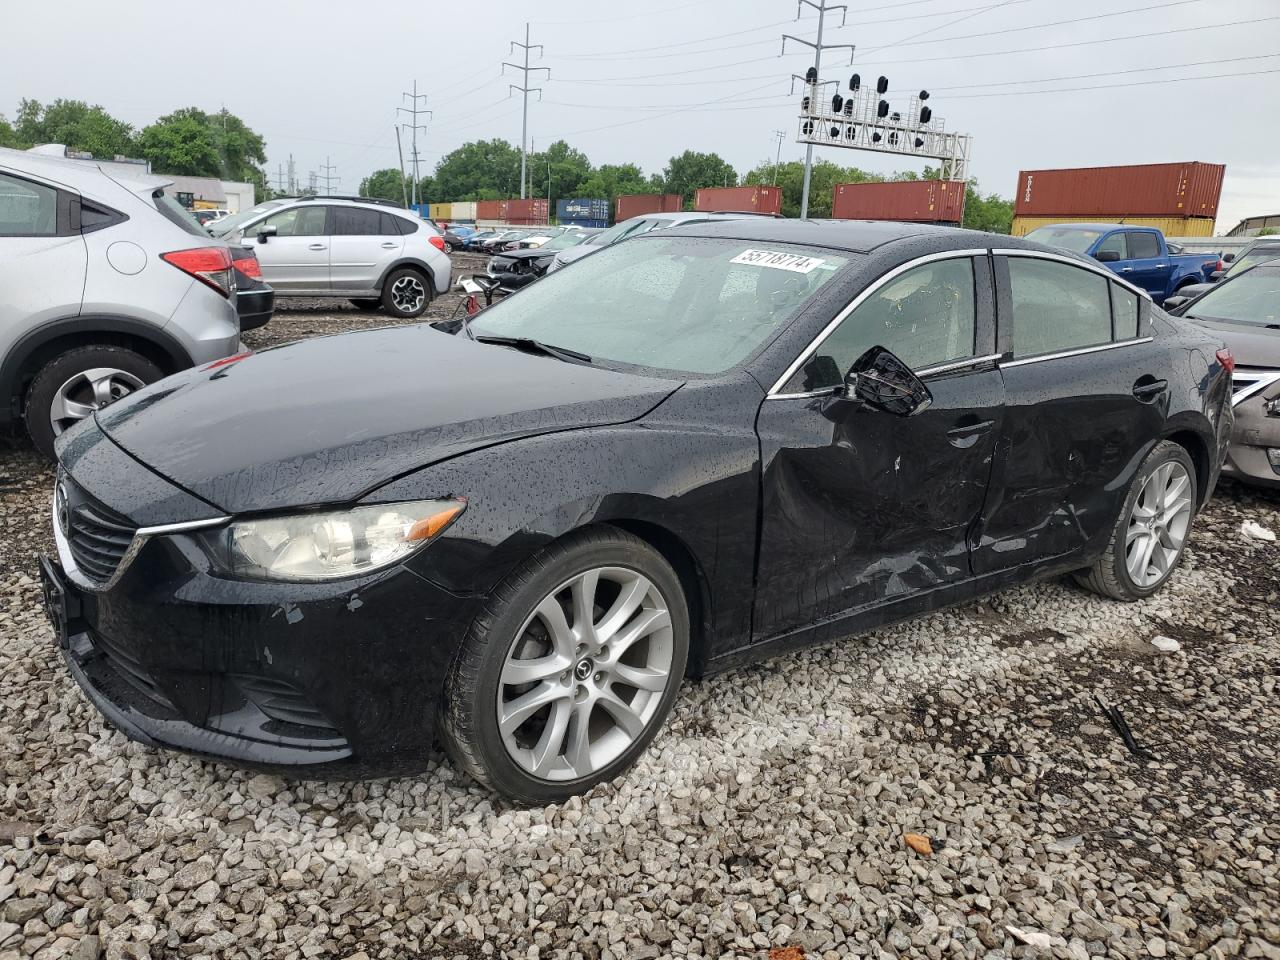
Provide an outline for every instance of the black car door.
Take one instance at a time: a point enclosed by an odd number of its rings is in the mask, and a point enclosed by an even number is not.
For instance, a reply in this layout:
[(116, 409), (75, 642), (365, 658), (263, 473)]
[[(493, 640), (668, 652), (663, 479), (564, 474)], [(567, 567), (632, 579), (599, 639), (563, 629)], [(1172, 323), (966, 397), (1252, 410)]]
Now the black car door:
[(1004, 425), (988, 503), (974, 552), (974, 571), (984, 573), (1067, 555), (1108, 532), (1127, 493), (1127, 480), (1145, 450), (1160, 433), (1168, 407), (1168, 389), (1160, 355), (1149, 347), (1149, 301), (1102, 271), (1067, 258), (1010, 251), (994, 260), (997, 283), (1000, 347), (1009, 354), (1000, 365), (1006, 399)]
[[(984, 503), (1004, 399), (994, 351), (993, 299), (989, 260), (983, 251), (960, 251), (916, 260), (892, 271), (853, 301), (846, 315), (762, 404), (758, 419), (762, 459), (763, 510), (753, 634), (760, 641), (857, 610), (962, 580), (970, 576), (968, 534)], [(885, 346), (914, 370), (932, 392), (932, 404), (912, 417), (897, 416), (849, 398), (839, 387), (854, 361), (872, 346)]]

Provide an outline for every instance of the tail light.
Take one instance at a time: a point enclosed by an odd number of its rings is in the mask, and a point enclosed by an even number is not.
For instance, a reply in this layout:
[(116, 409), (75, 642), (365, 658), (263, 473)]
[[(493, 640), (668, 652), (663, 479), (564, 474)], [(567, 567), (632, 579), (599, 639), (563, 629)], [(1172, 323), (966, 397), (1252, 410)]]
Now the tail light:
[(1221, 271), (1225, 271), (1228, 266), (1223, 259), (1219, 259), (1216, 264), (1214, 268), (1214, 272)]
[(1230, 374), (1234, 373), (1236, 363), (1233, 355), (1229, 348), (1224, 347), (1216, 352), (1216, 358), (1226, 372)]
[(231, 356), (220, 359), (209, 364), (202, 368), (201, 371), (205, 372), (221, 368), (238, 362), (252, 355), (254, 351), (246, 351)]
[(161, 258), (189, 275), (211, 287), (225, 297), (230, 297), (234, 289), (232, 275), (232, 260), (230, 251), (226, 246), (196, 248), (160, 254)]
[(262, 279), (262, 273), (260, 264), (255, 255), (250, 252), (242, 258), (233, 258), (233, 265), (235, 269), (249, 277), (256, 279)]
[(437, 234), (433, 234), (428, 239), (430, 244), (442, 252), (445, 252), (445, 241), (443, 237)]
[(479, 303), (475, 295), (470, 295), (466, 302), (466, 311), (469, 316), (475, 316), (480, 310)]

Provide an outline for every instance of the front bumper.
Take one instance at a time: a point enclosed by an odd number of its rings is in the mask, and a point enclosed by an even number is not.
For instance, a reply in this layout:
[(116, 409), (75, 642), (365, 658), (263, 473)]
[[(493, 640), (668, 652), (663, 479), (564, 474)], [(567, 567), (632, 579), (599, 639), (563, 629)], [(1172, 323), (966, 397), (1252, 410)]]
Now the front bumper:
[(77, 568), (66, 540), (54, 524), (59, 558), (41, 563), (47, 596), (61, 593), (60, 616), (49, 605), (70, 674), (109, 721), (132, 739), (210, 758), (328, 779), (407, 774), (422, 769), (432, 754), (436, 715), (444, 680), (456, 646), (474, 613), (475, 601), (455, 596), (402, 567), (354, 580), (323, 584), (268, 584), (228, 580), (219, 575), (192, 534), (180, 533), (148, 537), (109, 589), (96, 588)]
[(1280, 489), (1280, 471), (1273, 464), (1268, 454), (1268, 449), (1280, 449), (1280, 414), (1268, 411), (1268, 404), (1280, 404), (1280, 379), (1246, 395), (1234, 407), (1235, 420), (1227, 455), (1222, 471), (1223, 475), (1248, 483)]

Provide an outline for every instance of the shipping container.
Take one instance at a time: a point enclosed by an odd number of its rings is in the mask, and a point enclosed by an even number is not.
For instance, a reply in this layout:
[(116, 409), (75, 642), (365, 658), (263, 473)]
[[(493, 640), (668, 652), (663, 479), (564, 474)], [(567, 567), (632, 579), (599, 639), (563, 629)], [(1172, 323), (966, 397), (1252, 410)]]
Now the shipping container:
[(477, 204), (474, 202), (452, 202), (452, 222), (474, 222), (477, 218)]
[(1216, 217), (1225, 169), (1223, 165), (1188, 162), (1181, 163), (1024, 171), (1020, 172), (1015, 197), (1015, 214), (1019, 216), (1070, 216), (1079, 218), (1110, 219), (1121, 217)]
[(607, 220), (609, 215), (609, 203), (607, 199), (561, 199), (556, 202), (556, 220), (561, 223), (570, 221), (593, 220)]
[(547, 198), (532, 198), (530, 199), (512, 199), (502, 202), (506, 205), (504, 214), (510, 222), (523, 224), (546, 224), (549, 219), (549, 204)]
[(1190, 217), (1186, 218), (1166, 217), (1129, 217), (1110, 219), (1100, 221), (1078, 216), (1040, 217), (1015, 216), (1012, 223), (1011, 235), (1021, 237), (1038, 228), (1062, 223), (1085, 222), (1117, 222), (1125, 225), (1157, 228), (1167, 237), (1209, 237), (1213, 235), (1215, 220), (1207, 217)]
[(781, 213), (782, 194), (781, 189), (775, 186), (747, 186), (726, 188), (703, 188), (696, 191), (694, 208), (699, 211), (753, 213), (772, 215)]
[(609, 226), (608, 219), (558, 219), (558, 225), (584, 229), (601, 229)]
[(639, 216), (660, 212), (679, 212), (683, 210), (683, 203), (680, 195), (672, 194), (642, 194), (640, 195), (622, 195), (617, 197), (615, 205), (615, 222), (619, 222)]
[(438, 222), (449, 222), (453, 220), (451, 203), (431, 203), (429, 206), (430, 214), (430, 218)]
[(834, 187), (832, 217), (839, 219), (856, 219), (959, 224), (963, 218), (966, 184), (962, 181), (919, 180), (876, 183), (841, 184)]
[(477, 202), (476, 206), (477, 212), (477, 220), (488, 221), (501, 221), (505, 219), (506, 215), (505, 205), (507, 201), (488, 200)]

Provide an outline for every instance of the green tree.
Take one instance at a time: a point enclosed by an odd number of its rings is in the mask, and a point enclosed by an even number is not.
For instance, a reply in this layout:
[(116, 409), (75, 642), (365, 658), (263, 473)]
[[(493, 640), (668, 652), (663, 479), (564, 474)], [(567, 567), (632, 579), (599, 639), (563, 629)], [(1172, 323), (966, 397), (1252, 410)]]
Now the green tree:
[(979, 193), (977, 180), (971, 179), (966, 186), (966, 198), (962, 226), (972, 229), (1002, 234), (1010, 234), (1014, 209), (1013, 201), (999, 196), (993, 193), (984, 196)]
[[(582, 198), (608, 199), (611, 211), (618, 196), (653, 192), (653, 184), (650, 178), (646, 178), (639, 166), (630, 163), (614, 165), (610, 164), (601, 165), (579, 186), (579, 193)], [(660, 177), (656, 192), (661, 192), (662, 186)]]
[(432, 189), (428, 196), (432, 202), (444, 202), (507, 198), (519, 195), (520, 167), (520, 151), (502, 138), (467, 143), (443, 157), (437, 165), (433, 177)]
[(664, 189), (667, 193), (678, 194), (684, 199), (686, 206), (692, 203), (696, 190), (705, 187), (715, 187), (736, 186), (738, 182), (737, 174), (733, 167), (715, 153), (703, 153), (687, 150), (680, 155), (671, 158), (663, 172)]
[(404, 202), (405, 191), (408, 185), (402, 178), (400, 170), (396, 168), (386, 168), (375, 171), (361, 181), (358, 192), (360, 196), (390, 200), (400, 203)]
[[(813, 165), (811, 178), (809, 216), (815, 218), (831, 217), (834, 189), (837, 184), (881, 181), (882, 177), (855, 167), (844, 167), (827, 160), (819, 160)], [(783, 162), (775, 167), (773, 162), (763, 163), (749, 172), (742, 181), (747, 185), (778, 185), (782, 191), (782, 214), (786, 217), (799, 217), (802, 197), (804, 164), (801, 160)]]
[(592, 165), (585, 154), (571, 147), (562, 139), (552, 144), (547, 150), (531, 154), (528, 159), (528, 194), (534, 197), (549, 197), (553, 216), (556, 201), (561, 198), (575, 198), (586, 195), (582, 188), (592, 175)]
[(19, 148), (26, 146), (19, 138), (14, 128), (4, 116), (0, 114), (0, 147)]
[(184, 175), (205, 176), (255, 183), (261, 190), (266, 188), (260, 165), (266, 160), (264, 140), (239, 118), (225, 109), (210, 115), (197, 107), (186, 107), (163, 116), (142, 130), (137, 141), (139, 150), (157, 172)]
[(261, 187), (265, 186), (261, 165), (266, 162), (265, 142), (263, 137), (252, 130), (237, 116), (222, 108), (218, 113), (208, 116), (206, 121), (212, 131), (214, 146), (219, 158), (219, 170), (216, 175), (223, 179), (253, 182)]
[(23, 99), (20, 103), (14, 130), (17, 141), (27, 145), (50, 143), (64, 143), (69, 150), (89, 152), (96, 157), (108, 159), (117, 155), (128, 155), (133, 147), (133, 131), (130, 125), (111, 116), (100, 106), (87, 104), (83, 101), (58, 99), (47, 105), (31, 99)]

